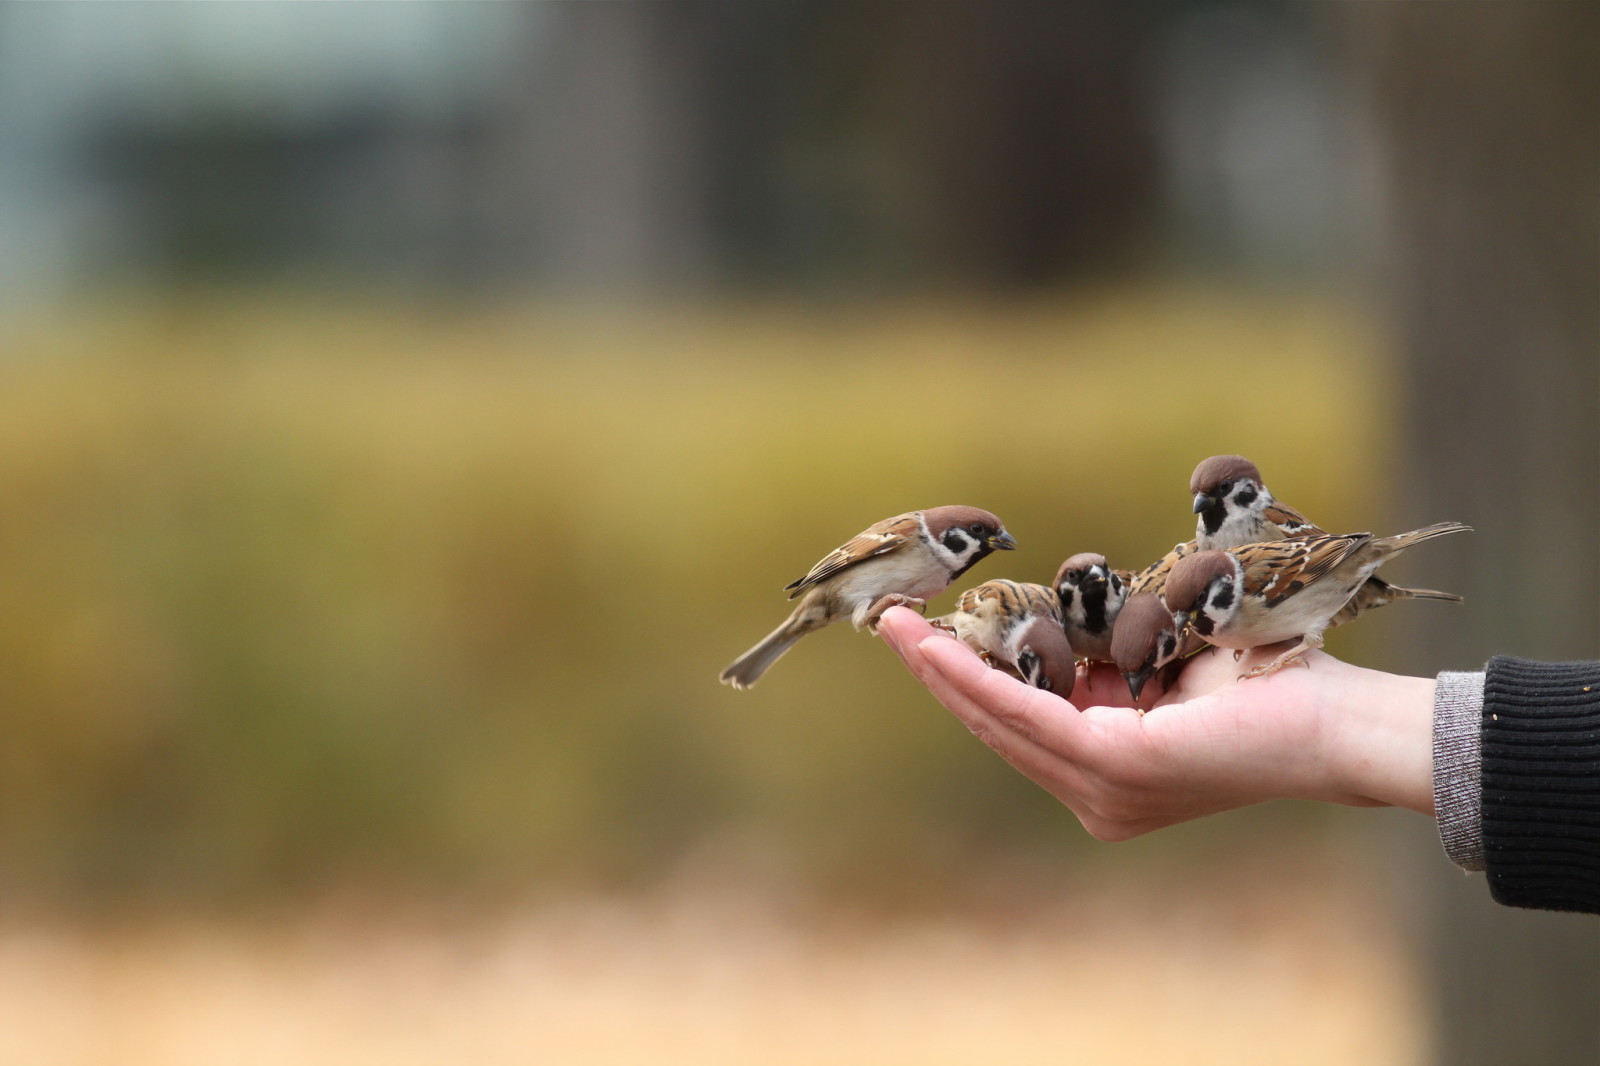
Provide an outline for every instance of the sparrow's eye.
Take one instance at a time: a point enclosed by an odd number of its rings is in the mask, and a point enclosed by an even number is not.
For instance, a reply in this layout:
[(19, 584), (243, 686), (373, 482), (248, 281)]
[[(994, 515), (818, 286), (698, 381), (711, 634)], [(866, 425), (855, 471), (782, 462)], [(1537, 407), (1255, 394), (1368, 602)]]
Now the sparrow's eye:
[(974, 523), (968, 528), (973, 534), (982, 537), (986, 532), (986, 527), (981, 523)]
[(1217, 494), (1225, 496), (1231, 490), (1233, 483), (1231, 480), (1222, 480), (1217, 486)]

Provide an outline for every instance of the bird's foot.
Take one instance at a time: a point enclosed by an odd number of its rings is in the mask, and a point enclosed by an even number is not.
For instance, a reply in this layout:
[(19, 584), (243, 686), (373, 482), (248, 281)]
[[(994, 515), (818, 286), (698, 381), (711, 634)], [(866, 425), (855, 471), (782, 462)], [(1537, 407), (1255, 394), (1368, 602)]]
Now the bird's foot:
[(883, 614), (890, 608), (896, 606), (905, 606), (922, 613), (926, 605), (926, 600), (895, 593), (890, 593), (874, 601), (864, 621), (865, 628), (876, 637), (879, 623)]
[(1270, 675), (1288, 666), (1297, 665), (1309, 667), (1309, 663), (1302, 654), (1290, 653), (1253, 668), (1240, 676), (1239, 680)]

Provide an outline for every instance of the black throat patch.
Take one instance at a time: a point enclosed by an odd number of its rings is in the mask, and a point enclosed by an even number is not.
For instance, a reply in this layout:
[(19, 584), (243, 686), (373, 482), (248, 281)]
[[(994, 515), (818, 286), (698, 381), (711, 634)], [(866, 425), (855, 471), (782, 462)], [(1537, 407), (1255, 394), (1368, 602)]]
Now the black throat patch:
[(1107, 603), (1109, 592), (1109, 584), (1101, 584), (1095, 593), (1080, 590), (1084, 619), (1084, 627), (1087, 632), (1097, 636), (1103, 634), (1107, 628)]
[(957, 570), (952, 571), (951, 580), (953, 582), (967, 572), (971, 567), (991, 553), (993, 549), (980, 545), (973, 553), (969, 560)]

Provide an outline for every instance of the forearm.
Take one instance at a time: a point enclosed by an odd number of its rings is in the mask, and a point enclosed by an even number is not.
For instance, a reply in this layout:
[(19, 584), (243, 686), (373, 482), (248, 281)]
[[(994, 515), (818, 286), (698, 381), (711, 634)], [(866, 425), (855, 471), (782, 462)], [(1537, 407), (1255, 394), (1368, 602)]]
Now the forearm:
[(1335, 802), (1402, 807), (1432, 816), (1434, 811), (1431, 769), (1432, 724), (1435, 686), (1434, 679), (1410, 677), (1345, 666), (1327, 695), (1330, 706), (1324, 717), (1330, 730), (1330, 784)]

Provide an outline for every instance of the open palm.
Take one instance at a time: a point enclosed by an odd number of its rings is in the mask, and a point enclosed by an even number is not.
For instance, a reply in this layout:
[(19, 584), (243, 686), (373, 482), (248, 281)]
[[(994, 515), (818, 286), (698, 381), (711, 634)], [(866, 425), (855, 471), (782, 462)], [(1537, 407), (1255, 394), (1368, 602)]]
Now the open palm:
[(904, 608), (887, 612), (879, 631), (934, 696), (989, 746), (1073, 811), (1091, 834), (1103, 840), (1122, 840), (1201, 816), (1276, 798), (1307, 798), (1354, 805), (1400, 805), (1431, 814), (1431, 679), (1407, 678), (1354, 667), (1320, 652), (1309, 655), (1307, 665), (1244, 681), (1231, 653), (1208, 650), (1194, 657), (1150, 712), (1140, 715), (1115, 669), (1098, 665), (1083, 672), (1069, 702), (988, 668), (968, 649)]

